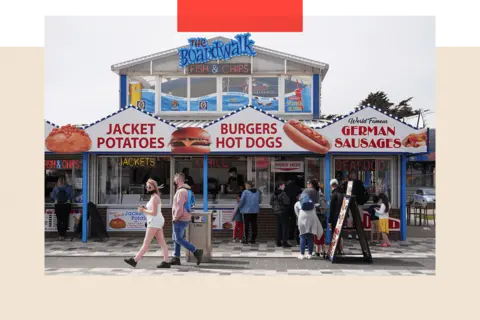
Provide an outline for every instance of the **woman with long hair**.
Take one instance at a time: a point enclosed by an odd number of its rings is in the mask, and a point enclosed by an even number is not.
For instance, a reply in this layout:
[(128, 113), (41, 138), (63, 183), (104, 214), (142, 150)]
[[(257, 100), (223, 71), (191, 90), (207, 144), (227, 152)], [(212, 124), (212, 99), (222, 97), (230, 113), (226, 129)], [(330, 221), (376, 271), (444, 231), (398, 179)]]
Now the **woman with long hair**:
[(149, 202), (147, 203), (145, 207), (138, 207), (138, 211), (144, 213), (147, 219), (146, 227), (147, 227), (143, 244), (136, 256), (132, 258), (124, 259), (125, 262), (135, 268), (138, 262), (148, 250), (154, 236), (162, 249), (164, 260), (156, 267), (161, 268), (170, 268), (170, 264), (168, 262), (168, 247), (164, 237), (163, 228), (165, 221), (161, 211), (160, 193), (158, 185), (156, 181), (152, 179), (148, 179), (146, 186), (147, 193), (151, 195)]
[(388, 237), (389, 229), (389, 211), (391, 206), (388, 198), (383, 192), (378, 196), (381, 200), (377, 203), (381, 205), (379, 209), (375, 209), (376, 215), (379, 219), (378, 228), (379, 226), (379, 232), (381, 233), (383, 241), (381, 247), (390, 247), (391, 245)]

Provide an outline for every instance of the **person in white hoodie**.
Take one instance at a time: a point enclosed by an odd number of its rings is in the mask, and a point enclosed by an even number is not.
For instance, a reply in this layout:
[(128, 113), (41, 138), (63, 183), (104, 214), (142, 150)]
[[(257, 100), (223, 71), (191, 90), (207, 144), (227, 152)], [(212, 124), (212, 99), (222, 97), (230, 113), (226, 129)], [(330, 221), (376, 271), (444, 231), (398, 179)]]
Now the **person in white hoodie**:
[(389, 212), (391, 205), (387, 196), (383, 193), (379, 194), (380, 199), (378, 203), (381, 208), (375, 209), (376, 215), (379, 219), (379, 232), (381, 233), (383, 241), (381, 247), (390, 247), (391, 244), (388, 237), (389, 229)]
[[(311, 259), (313, 251), (314, 237), (315, 235), (319, 240), (323, 234), (323, 229), (321, 224), (316, 214), (316, 210), (313, 205), (313, 201), (308, 196), (308, 200), (312, 202), (312, 210), (303, 210), (302, 208), (301, 201), (296, 202), (294, 208), (297, 218), (297, 223), (299, 232), (300, 240), (300, 252), (299, 259), (305, 259), (303, 258)], [(305, 249), (308, 243), (308, 253), (309, 254), (305, 255)]]

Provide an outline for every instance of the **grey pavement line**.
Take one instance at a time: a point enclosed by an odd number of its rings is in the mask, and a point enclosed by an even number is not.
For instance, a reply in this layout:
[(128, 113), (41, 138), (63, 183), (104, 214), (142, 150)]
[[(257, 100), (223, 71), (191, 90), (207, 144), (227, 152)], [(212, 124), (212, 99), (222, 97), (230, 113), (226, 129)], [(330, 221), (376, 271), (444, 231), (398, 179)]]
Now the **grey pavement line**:
[(404, 276), (432, 276), (436, 275), (435, 270), (389, 270), (377, 269), (371, 270), (355, 269), (324, 269), (320, 270), (298, 269), (288, 269), (284, 271), (268, 270), (244, 270), (240, 271), (233, 269), (224, 269), (220, 270), (205, 268), (183, 272), (174, 269), (158, 270), (142, 269), (120, 268), (45, 268), (45, 275), (111, 275), (115, 276), (122, 275), (138, 275), (142, 276), (155, 275), (182, 275), (195, 276), (234, 275), (259, 275), (266, 276), (289, 275), (287, 276), (304, 275), (314, 276), (318, 275), (347, 276), (393, 276), (397, 275)]
[[(113, 253), (103, 253), (99, 252), (97, 253), (73, 253), (45, 254), (44, 257), (126, 257), (135, 256), (137, 252)], [(231, 254), (225, 253), (227, 254), (212, 254), (212, 258), (271, 258), (288, 259), (297, 258), (298, 254), (286, 255), (260, 255), (256, 253), (249, 255), (241, 255)], [(385, 258), (414, 259), (412, 258), (421, 259), (433, 259), (437, 256), (430, 254), (414, 254), (410, 255), (406, 254), (372, 254), (372, 258)], [(162, 257), (162, 254), (146, 254), (145, 257)], [(345, 257), (354, 257), (361, 256), (361, 254), (346, 254)], [(185, 254), (180, 255), (182, 258), (186, 257)]]

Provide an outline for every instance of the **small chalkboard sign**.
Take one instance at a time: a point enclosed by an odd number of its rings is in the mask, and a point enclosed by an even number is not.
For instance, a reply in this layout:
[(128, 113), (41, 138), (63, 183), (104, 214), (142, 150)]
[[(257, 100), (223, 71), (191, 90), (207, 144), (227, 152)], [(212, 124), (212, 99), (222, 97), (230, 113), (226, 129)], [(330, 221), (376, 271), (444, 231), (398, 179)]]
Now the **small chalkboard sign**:
[(360, 217), (360, 213), (356, 204), (356, 197), (351, 195), (351, 193), (353, 182), (349, 181), (347, 187), (347, 192), (345, 197), (344, 197), (340, 213), (338, 218), (337, 223), (333, 232), (333, 236), (327, 254), (328, 259), (333, 263), (335, 263), (337, 259), (337, 246), (340, 239), (346, 214), (350, 210), (353, 218), (355, 227), (357, 232), (363, 255), (363, 260), (369, 263), (373, 262), (371, 254), (364, 230), (362, 222)]

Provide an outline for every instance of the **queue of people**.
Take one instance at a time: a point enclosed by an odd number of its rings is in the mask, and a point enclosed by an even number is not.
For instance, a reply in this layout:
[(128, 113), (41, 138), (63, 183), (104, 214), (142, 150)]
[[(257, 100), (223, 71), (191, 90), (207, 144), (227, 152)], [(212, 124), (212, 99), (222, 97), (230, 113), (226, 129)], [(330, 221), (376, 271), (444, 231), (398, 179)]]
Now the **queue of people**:
[[(272, 210), (276, 217), (276, 247), (291, 248), (289, 241), (289, 232), (293, 222), (296, 230), (295, 235), (300, 252), (299, 259), (310, 259), (313, 255), (326, 257), (324, 228), (335, 229), (345, 196), (348, 180), (342, 186), (336, 178), (330, 181), (331, 196), (329, 206), (316, 179), (307, 180), (306, 187), (303, 191), (296, 182), (286, 184), (282, 182), (277, 183), (275, 190), (270, 199)], [(194, 196), (187, 181), (194, 183), (187, 170), (175, 175), (174, 182), (177, 188), (173, 200), (172, 215), (174, 250), (173, 256), (169, 259), (168, 249), (163, 231), (165, 220), (161, 211), (160, 189), (156, 181), (152, 179), (147, 180), (145, 187), (150, 199), (146, 205), (138, 208), (146, 217), (146, 230), (143, 244), (136, 256), (123, 260), (134, 268), (147, 251), (154, 237), (162, 248), (163, 260), (157, 268), (169, 268), (173, 265), (180, 265), (180, 251), (182, 247), (190, 251), (197, 260), (197, 264), (202, 263), (203, 251), (185, 240), (185, 231), (191, 220), (191, 210), (189, 198)], [(237, 188), (238, 176), (232, 171), (230, 192), (237, 191), (237, 202), (232, 219), (234, 223), (233, 234), (233, 242), (240, 241), (244, 244), (255, 244), (258, 234), (258, 218), (262, 196), (261, 191), (257, 189), (252, 181), (246, 181), (243, 188)], [(382, 193), (372, 197), (373, 203), (368, 209), (372, 223), (371, 236), (370, 240), (371, 244), (381, 243), (382, 247), (390, 247), (388, 220), (391, 205), (386, 194)], [(72, 188), (67, 184), (64, 177), (60, 177), (51, 195), (55, 203), (55, 213), (57, 217), (57, 227), (60, 241), (64, 239), (68, 228), (68, 222), (73, 196)], [(347, 178), (354, 183), (351, 194), (356, 196), (356, 204), (360, 207), (370, 199), (361, 182), (352, 171)], [(336, 249), (338, 254), (344, 254), (342, 236)], [(327, 222), (326, 215), (329, 210), (329, 217)]]

